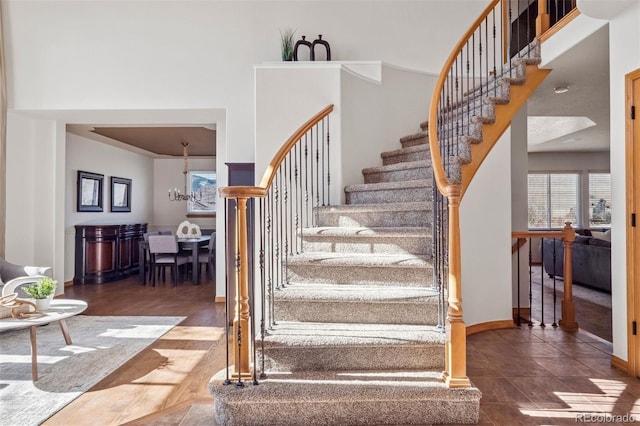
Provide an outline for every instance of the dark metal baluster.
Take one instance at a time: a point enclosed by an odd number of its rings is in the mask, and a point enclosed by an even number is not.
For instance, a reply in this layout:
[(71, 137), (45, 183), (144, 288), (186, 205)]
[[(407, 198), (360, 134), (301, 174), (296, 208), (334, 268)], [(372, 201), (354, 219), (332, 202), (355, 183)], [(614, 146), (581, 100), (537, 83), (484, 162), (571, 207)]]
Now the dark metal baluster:
[(294, 205), (293, 181), (292, 164), (292, 152), (288, 153), (287, 158), (289, 163), (288, 174), (289, 185), (288, 186), (289, 214), (288, 224), (289, 234), (288, 244), (289, 248), (289, 255), (293, 255), (293, 249), (297, 236), (293, 234), (296, 232), (294, 225), (295, 224), (293, 211)]
[(295, 219), (294, 223), (295, 227), (295, 249), (296, 254), (299, 254), (301, 250), (302, 240), (302, 228), (300, 225), (300, 220), (299, 211), (300, 203), (299, 180), (299, 168), (300, 166), (298, 153), (300, 142), (299, 140), (294, 147), (295, 185), (295, 199), (291, 201), (295, 208)]
[[(267, 376), (265, 372), (264, 357), (265, 326), (266, 310), (266, 294), (265, 269), (265, 224), (264, 205), (265, 201), (262, 197), (259, 201), (260, 238), (259, 256), (261, 283), (261, 319), (260, 323), (261, 343), (261, 370), (260, 379), (265, 379)], [(254, 363), (257, 364), (257, 359), (254, 350)]]
[(286, 192), (283, 174), (283, 168), (279, 166), (278, 172), (278, 176), (282, 193), (280, 197), (278, 221), (279, 233), (279, 245), (280, 260), (279, 264), (280, 270), (280, 282), (281, 288), (285, 288), (286, 279), (285, 260), (287, 256), (286, 246), (285, 248), (286, 229), (285, 228), (286, 224), (283, 220), (286, 216), (286, 201), (284, 200), (286, 197)]
[(508, 35), (507, 40), (507, 58), (504, 59), (508, 62), (509, 77), (512, 77), (513, 73), (513, 69), (511, 59), (511, 47), (514, 41), (511, 22), (513, 22), (512, 13), (512, 8), (511, 1), (508, 1), (508, 22), (505, 26)]
[[(230, 365), (229, 340), (229, 311), (228, 307), (229, 295), (229, 269), (226, 260), (230, 258), (229, 247), (225, 240), (225, 316), (225, 321), (224, 325), (225, 329), (226, 365), (226, 371), (225, 380), (222, 384), (227, 385), (231, 383), (229, 372)], [(229, 207), (230, 199), (225, 199), (224, 217), (225, 231), (225, 237), (229, 240), (229, 230), (227, 216), (227, 211)]]
[[(480, 24), (478, 31), (478, 36), (479, 40), (478, 45), (478, 67), (479, 94), (480, 100), (482, 100), (483, 94), (483, 84), (482, 80), (483, 78), (482, 74), (483, 54), (482, 32), (482, 28)], [(474, 108), (478, 108), (477, 107), (474, 103)]]
[[(485, 81), (486, 87), (485, 94), (488, 98), (489, 94), (489, 82), (490, 78), (489, 63), (489, 50), (490, 46), (489, 37), (489, 27), (488, 16), (486, 16), (484, 21), (485, 31)], [(481, 116), (483, 116), (482, 107), (483, 103), (481, 103), (480, 112)]]
[(320, 204), (320, 194), (321, 190), (320, 187), (321, 183), (320, 174), (320, 146), (321, 142), (319, 139), (319, 135), (318, 126), (316, 123), (315, 127), (316, 149), (315, 154), (316, 168), (315, 166), (316, 174), (315, 178), (316, 188), (316, 202), (315, 206), (317, 211)]
[(288, 267), (289, 245), (290, 223), (289, 208), (288, 191), (289, 187), (287, 182), (289, 173), (287, 167), (287, 156), (284, 160), (279, 170), (281, 170), (283, 174), (283, 180), (284, 184), (283, 189), (283, 200), (284, 204), (283, 217), (284, 239), (284, 272), (283, 279), (284, 277), (284, 282), (288, 284), (288, 279), (287, 275)]
[[(526, 16), (527, 26), (527, 35), (526, 33), (527, 38), (526, 41), (528, 46), (532, 39), (531, 32), (531, 22), (530, 15), (531, 15), (528, 11), (528, 7), (527, 10)], [(527, 48), (527, 57), (529, 56), (528, 53), (529, 53)]]
[(498, 77), (496, 65), (496, 45), (497, 35), (496, 30), (495, 7), (492, 12), (492, 22), (493, 28), (492, 26), (493, 48), (493, 66), (494, 88), (494, 96), (497, 96), (497, 79)]
[(274, 303), (276, 271), (277, 264), (274, 264), (276, 260), (276, 257), (274, 249), (275, 236), (274, 229), (274, 199), (275, 197), (274, 192), (275, 190), (273, 185), (271, 186), (269, 198), (269, 213), (268, 222), (269, 244), (267, 248), (269, 251), (269, 262), (270, 266), (269, 275), (269, 308), (270, 316), (269, 327), (272, 328), (276, 324)]
[(304, 197), (305, 205), (305, 216), (306, 218), (304, 227), (309, 226), (310, 223), (309, 218), (309, 200), (308, 179), (309, 173), (310, 167), (309, 169), (308, 152), (309, 152), (308, 147), (308, 134), (305, 134), (304, 151), (304, 161), (305, 183)]
[[(244, 387), (244, 383), (242, 380), (241, 368), (242, 362), (242, 321), (238, 317), (237, 326), (237, 347), (238, 345), (237, 361), (238, 371), (236, 372), (238, 375), (238, 380), (236, 384), (237, 387)], [(240, 277), (241, 261), (241, 257), (239, 244), (236, 243), (235, 252), (236, 277)], [(236, 219), (235, 222), (235, 234), (238, 238), (240, 234), (240, 222), (238, 219), (238, 201), (236, 198), (235, 203), (235, 210), (234, 214)], [(236, 311), (237, 315), (240, 315), (241, 309), (241, 298), (240, 294), (236, 294)], [(236, 283), (236, 289), (239, 287)]]
[[(255, 276), (255, 260), (253, 255), (255, 252), (255, 232), (249, 231), (249, 246), (252, 251), (251, 255), (249, 255), (249, 275), (250, 307), (250, 318), (253, 322), (250, 326), (250, 332), (253, 356), (253, 370), (252, 385), (258, 385), (257, 374), (257, 351), (255, 326), (253, 320), (256, 318), (255, 303), (256, 293)], [(249, 200), (249, 206), (247, 218), (247, 229), (250, 229), (250, 225), (254, 222), (255, 203), (253, 198)]]
[(312, 127), (308, 133), (310, 141), (309, 159), (310, 165), (310, 199), (312, 214), (312, 225), (313, 227), (317, 226), (316, 218), (315, 213), (315, 209), (313, 204), (314, 202), (314, 180), (313, 182), (314, 176), (314, 162), (313, 160), (314, 146), (313, 129)]
[(466, 128), (465, 130), (468, 135), (470, 135), (471, 114), (472, 90), (473, 90), (470, 84), (471, 69), (470, 68), (470, 61), (469, 54), (470, 56), (469, 45), (469, 41), (466, 44), (466, 90), (467, 94), (466, 107), (467, 112), (466, 115)]

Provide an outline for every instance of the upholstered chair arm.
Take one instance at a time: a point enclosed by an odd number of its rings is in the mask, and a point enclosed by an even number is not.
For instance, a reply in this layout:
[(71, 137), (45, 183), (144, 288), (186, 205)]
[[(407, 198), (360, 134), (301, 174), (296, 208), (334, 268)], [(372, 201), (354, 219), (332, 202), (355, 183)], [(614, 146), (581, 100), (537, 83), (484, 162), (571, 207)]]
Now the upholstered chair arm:
[(0, 258), (0, 279), (5, 283), (12, 279), (27, 276), (35, 276), (35, 275), (52, 277), (53, 276), (51, 267), (32, 266), (27, 266), (14, 264)]

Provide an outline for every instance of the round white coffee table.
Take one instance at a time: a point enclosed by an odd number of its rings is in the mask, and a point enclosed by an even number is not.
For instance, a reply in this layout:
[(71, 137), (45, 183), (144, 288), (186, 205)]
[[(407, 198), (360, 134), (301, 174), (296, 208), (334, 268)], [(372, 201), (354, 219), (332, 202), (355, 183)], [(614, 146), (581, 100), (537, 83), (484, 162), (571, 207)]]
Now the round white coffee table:
[(7, 318), (0, 319), (0, 332), (9, 330), (25, 328), (30, 328), (32, 364), (32, 377), (35, 382), (38, 378), (37, 363), (36, 326), (58, 321), (59, 322), (66, 344), (68, 345), (72, 344), (67, 325), (65, 319), (79, 314), (87, 309), (87, 303), (81, 300), (69, 299), (53, 299), (49, 309), (45, 311), (43, 317), (21, 319)]

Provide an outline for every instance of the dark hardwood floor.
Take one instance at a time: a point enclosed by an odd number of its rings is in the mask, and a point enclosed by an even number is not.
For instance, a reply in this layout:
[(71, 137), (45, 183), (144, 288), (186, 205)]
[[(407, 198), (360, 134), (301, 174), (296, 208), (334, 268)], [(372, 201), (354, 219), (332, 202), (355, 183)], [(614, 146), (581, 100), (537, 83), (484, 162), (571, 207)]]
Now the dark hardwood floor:
[[(214, 303), (214, 283), (206, 280), (199, 287), (183, 282), (175, 289), (170, 281), (155, 288), (140, 286), (136, 277), (122, 281), (101, 285), (72, 286), (65, 289), (66, 297), (88, 301), (87, 315), (181, 315), (187, 317), (184, 321), (48, 420), (43, 425), (182, 425), (213, 424), (213, 401), (207, 390), (208, 379), (224, 367), (224, 303)], [(482, 391), (480, 425), (542, 425), (575, 424), (578, 417), (585, 415), (631, 414), (640, 420), (640, 381), (610, 366), (611, 344), (588, 332), (567, 333), (558, 328), (524, 327), (484, 332), (468, 337), (468, 374), (474, 384)], [(598, 322), (596, 315), (608, 315), (606, 310), (599, 309), (589, 314), (594, 322)]]

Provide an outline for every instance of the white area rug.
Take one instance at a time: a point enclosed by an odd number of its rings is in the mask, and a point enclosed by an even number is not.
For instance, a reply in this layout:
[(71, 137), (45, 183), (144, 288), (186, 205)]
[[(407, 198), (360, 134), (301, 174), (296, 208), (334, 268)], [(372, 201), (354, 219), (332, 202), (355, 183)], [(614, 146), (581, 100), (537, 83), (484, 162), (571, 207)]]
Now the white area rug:
[(122, 316), (79, 316), (66, 319), (73, 344), (67, 347), (58, 322), (37, 328), (38, 371), (40, 380), (32, 382), (29, 330), (25, 329), (0, 333), (0, 425), (13, 426), (38, 425), (101, 380), (183, 320), (186, 317)]

